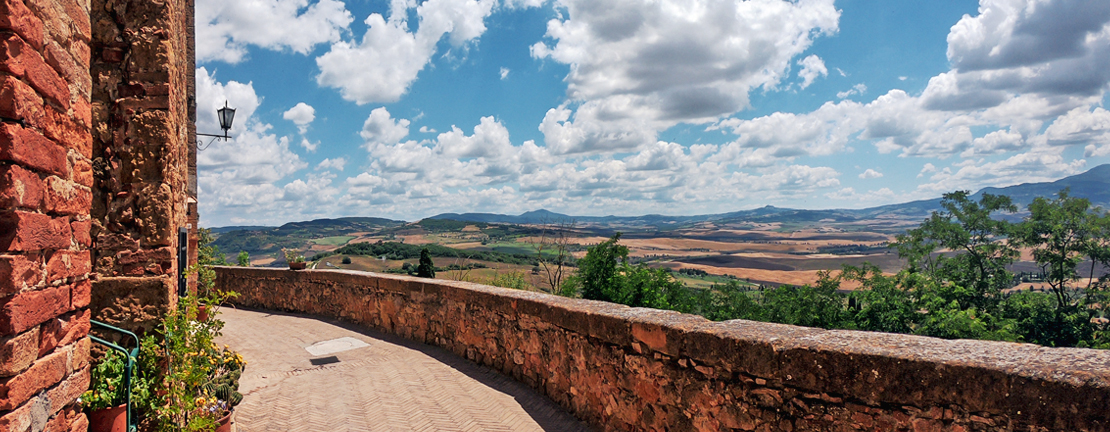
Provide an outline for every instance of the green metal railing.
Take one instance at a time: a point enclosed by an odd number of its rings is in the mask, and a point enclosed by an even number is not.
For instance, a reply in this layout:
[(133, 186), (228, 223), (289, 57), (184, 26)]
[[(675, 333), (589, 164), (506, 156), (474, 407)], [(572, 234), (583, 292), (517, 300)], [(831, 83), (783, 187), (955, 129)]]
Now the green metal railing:
[(135, 342), (135, 348), (128, 350), (116, 344), (91, 334), (90, 338), (95, 342), (115, 350), (123, 353), (127, 359), (124, 375), (123, 387), (125, 387), (126, 395), (126, 405), (127, 427), (128, 432), (135, 432), (138, 426), (133, 423), (131, 408), (131, 379), (133, 375), (134, 366), (140, 351), (140, 342), (137, 336), (132, 332), (94, 320), (89, 320), (93, 326), (115, 331), (130, 336)]

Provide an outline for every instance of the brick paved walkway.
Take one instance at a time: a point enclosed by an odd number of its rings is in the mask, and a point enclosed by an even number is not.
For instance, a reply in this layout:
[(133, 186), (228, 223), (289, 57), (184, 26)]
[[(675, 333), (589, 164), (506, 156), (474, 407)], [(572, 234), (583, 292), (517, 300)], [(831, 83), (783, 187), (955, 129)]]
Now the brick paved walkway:
[(218, 342), (230, 345), (244, 356), (248, 363), (240, 384), (244, 400), (237, 410), (235, 427), (242, 432), (275, 431), (563, 431), (588, 430), (585, 426), (550, 400), (524, 385), (489, 369), (481, 367), (439, 348), (419, 344), (393, 336), (309, 317), (280, 313), (238, 310), (224, 307), (219, 317), (227, 323)]

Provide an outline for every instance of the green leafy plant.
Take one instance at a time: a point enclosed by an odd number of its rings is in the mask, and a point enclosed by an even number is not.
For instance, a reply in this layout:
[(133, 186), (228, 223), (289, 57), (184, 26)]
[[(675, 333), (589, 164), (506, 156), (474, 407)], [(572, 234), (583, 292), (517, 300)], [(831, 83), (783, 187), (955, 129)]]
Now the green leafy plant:
[(499, 287), (523, 290), (527, 290), (531, 288), (531, 284), (527, 281), (523, 272), (515, 271), (504, 273), (498, 273), (491, 279), (487, 281), (488, 284)]
[[(126, 355), (114, 350), (109, 350), (98, 360), (94, 361), (90, 373), (90, 388), (80, 398), (80, 402), (87, 411), (92, 411), (120, 406), (127, 402), (127, 395), (124, 383), (126, 363)], [(133, 370), (133, 375), (130, 380), (132, 405), (139, 408), (149, 408), (151, 400), (151, 390), (157, 375), (143, 370), (144, 366), (150, 369), (151, 363), (137, 362)]]
[(282, 249), (285, 258), (287, 263), (291, 263), (298, 262), (296, 263), (305, 262), (305, 257), (297, 252), (296, 250), (290, 249)]
[[(189, 269), (198, 275), (198, 292), (181, 298), (176, 309), (166, 313), (157, 336), (151, 335), (143, 343), (144, 349), (151, 347), (150, 357), (160, 359), (164, 366), (157, 397), (151, 408), (157, 430), (211, 431), (228, 411), (242, 400), (242, 395), (237, 392), (238, 382), (246, 363), (241, 356), (227, 346), (219, 347), (213, 340), (220, 335), (224, 321), (215, 318), (220, 305), (237, 293), (217, 290), (213, 287), (214, 274), (210, 268), (198, 265)], [(197, 321), (197, 310), (202, 305), (207, 306), (211, 319)]]

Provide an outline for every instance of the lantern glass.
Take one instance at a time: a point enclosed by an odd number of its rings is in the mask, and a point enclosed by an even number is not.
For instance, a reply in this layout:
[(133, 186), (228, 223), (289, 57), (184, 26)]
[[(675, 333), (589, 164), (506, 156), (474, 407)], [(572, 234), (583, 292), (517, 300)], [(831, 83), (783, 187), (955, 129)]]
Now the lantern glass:
[(233, 118), (234, 120), (235, 109), (227, 107), (225, 102), (225, 107), (218, 110), (218, 115), (221, 128), (225, 131), (229, 130), (232, 126)]

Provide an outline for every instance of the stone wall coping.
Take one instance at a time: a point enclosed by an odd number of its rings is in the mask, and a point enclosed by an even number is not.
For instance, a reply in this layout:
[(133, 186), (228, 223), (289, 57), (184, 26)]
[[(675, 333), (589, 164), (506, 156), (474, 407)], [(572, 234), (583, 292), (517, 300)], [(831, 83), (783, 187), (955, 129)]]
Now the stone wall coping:
[[(568, 298), (544, 293), (503, 288), (462, 281), (427, 279), (401, 275), (345, 270), (309, 270), (291, 271), (283, 269), (224, 267), (269, 278), (284, 274), (340, 282), (353, 282), (357, 279), (366, 279), (365, 286), (379, 287), (376, 280), (396, 281), (405, 291), (431, 291), (460, 300), (471, 298), (495, 302), (489, 306), (546, 319), (552, 324), (598, 338), (615, 345), (629, 346), (635, 342), (643, 342), (651, 348), (664, 354), (717, 363), (721, 359), (686, 344), (671, 343), (652, 347), (650, 341), (627, 337), (633, 326), (642, 326), (645, 332), (661, 332), (676, 338), (700, 334), (733, 341), (767, 345), (777, 352), (792, 350), (829, 351), (851, 356), (879, 356), (917, 362), (932, 362), (948, 366), (990, 369), (1012, 375), (1066, 382), (1075, 385), (1092, 385), (1110, 388), (1110, 350), (1046, 347), (1032, 344), (975, 340), (949, 340), (924, 336), (849, 330), (830, 330), (745, 320), (714, 322), (699, 316), (649, 308), (637, 308), (601, 301)], [(456, 290), (443, 290), (439, 287), (450, 287)]]

